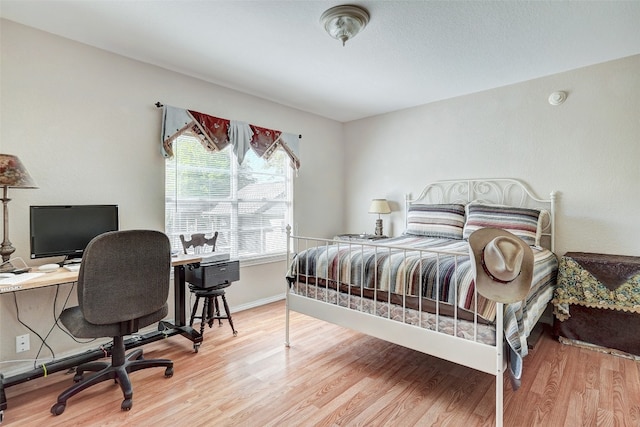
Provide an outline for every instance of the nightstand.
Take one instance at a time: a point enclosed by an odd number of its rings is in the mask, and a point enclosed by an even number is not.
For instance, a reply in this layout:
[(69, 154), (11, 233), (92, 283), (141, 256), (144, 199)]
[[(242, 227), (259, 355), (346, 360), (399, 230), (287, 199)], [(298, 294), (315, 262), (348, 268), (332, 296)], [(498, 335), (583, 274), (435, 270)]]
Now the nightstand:
[(365, 242), (374, 242), (379, 240), (388, 238), (388, 236), (381, 236), (370, 234), (341, 234), (334, 237), (334, 240), (344, 241)]

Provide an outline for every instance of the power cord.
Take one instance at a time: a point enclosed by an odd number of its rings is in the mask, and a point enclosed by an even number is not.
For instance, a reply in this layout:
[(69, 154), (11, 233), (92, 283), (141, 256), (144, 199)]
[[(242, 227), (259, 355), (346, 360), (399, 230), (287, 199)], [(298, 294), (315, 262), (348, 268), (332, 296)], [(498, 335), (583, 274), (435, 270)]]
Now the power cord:
[[(25, 359), (24, 361), (34, 361), (34, 369), (36, 368), (39, 361), (39, 357), (45, 346), (50, 351), (51, 355), (51, 360), (48, 362), (52, 362), (56, 360), (55, 352), (47, 342), (47, 340), (56, 326), (76, 342), (80, 344), (84, 344), (92, 342), (96, 340), (96, 338), (84, 341), (79, 340), (71, 334), (59, 324), (59, 316), (56, 315), (55, 309), (59, 293), (59, 285), (57, 285), (53, 305), (53, 315), (54, 323), (46, 334), (44, 338), (37, 332), (24, 322), (20, 317), (19, 305), (17, 301), (17, 293), (13, 291), (14, 302), (16, 313), (16, 317), (19, 323), (36, 336), (37, 336), (41, 343), (35, 358), (33, 359)], [(68, 295), (67, 295), (63, 304), (62, 311), (66, 308), (69, 299), (75, 287), (75, 282), (70, 289)]]
[[(53, 311), (53, 317), (54, 323), (49, 330), (44, 339), (47, 340), (52, 332), (56, 326), (70, 337), (76, 342), (81, 344), (88, 343), (92, 342), (96, 340), (95, 338), (85, 341), (81, 341), (77, 339), (65, 329), (60, 326), (58, 322), (60, 316), (56, 316), (55, 308), (57, 304), (57, 301), (59, 293), (59, 289), (60, 285), (57, 285), (52, 309)], [(69, 299), (75, 287), (75, 283), (73, 283), (65, 300), (62, 307), (61, 312), (66, 308)], [(37, 360), (45, 344), (43, 340), (36, 355), (36, 360)], [(34, 362), (34, 368), (36, 367)], [(55, 355), (54, 358), (55, 361)]]
[[(20, 319), (19, 307), (17, 301), (17, 292), (13, 292), (14, 302), (14, 303), (16, 310), (16, 317), (19, 323), (22, 325), (30, 331), (40, 339), (43, 344), (43, 345), (47, 347), (51, 353), (53, 359), (55, 359), (55, 354), (53, 350), (45, 341), (40, 334), (39, 334)], [(34, 368), (35, 366), (35, 361), (34, 363)]]
[[(60, 315), (56, 316), (55, 311), (56, 301), (54, 301), (53, 310), (54, 326), (56, 326), (73, 340), (78, 343), (82, 344), (89, 343), (96, 341), (96, 338), (94, 338), (84, 341), (79, 340), (70, 333), (58, 323)], [(65, 310), (67, 306), (68, 301), (74, 290), (77, 282), (74, 282), (69, 290), (69, 292), (64, 302), (62, 307), (61, 312)], [(55, 299), (57, 300), (58, 293), (56, 289), (56, 294)]]

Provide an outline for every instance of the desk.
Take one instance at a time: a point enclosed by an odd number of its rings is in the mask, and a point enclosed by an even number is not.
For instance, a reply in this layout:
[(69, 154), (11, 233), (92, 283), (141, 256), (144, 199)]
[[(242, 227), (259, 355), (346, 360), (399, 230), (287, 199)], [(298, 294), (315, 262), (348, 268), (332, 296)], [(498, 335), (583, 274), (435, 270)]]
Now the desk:
[[(185, 304), (186, 300), (185, 269), (187, 265), (198, 265), (202, 260), (200, 256), (180, 254), (171, 258), (171, 263), (174, 268), (174, 308), (175, 324), (164, 321), (159, 322), (157, 331), (150, 332), (142, 335), (140, 339), (130, 339), (125, 341), (125, 346), (127, 350), (171, 336), (179, 334), (184, 336), (196, 344), (202, 342), (201, 334), (186, 324)], [(6, 378), (0, 373), (0, 422), (2, 422), (3, 412), (7, 407), (7, 401), (4, 389), (8, 387), (50, 374), (71, 368), (83, 363), (96, 360), (112, 354), (108, 345), (103, 349), (90, 350), (77, 355), (71, 356), (41, 365), (37, 368), (27, 372)], [(63, 284), (76, 282), (78, 278), (78, 272), (72, 272), (60, 267), (57, 271), (20, 283), (21, 289), (1, 293), (18, 292)]]

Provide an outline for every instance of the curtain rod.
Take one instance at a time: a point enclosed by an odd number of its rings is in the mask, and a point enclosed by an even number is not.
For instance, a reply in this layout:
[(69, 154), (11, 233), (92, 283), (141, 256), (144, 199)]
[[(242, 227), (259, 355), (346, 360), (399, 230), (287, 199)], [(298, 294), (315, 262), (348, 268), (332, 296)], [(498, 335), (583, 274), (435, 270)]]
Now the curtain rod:
[[(160, 102), (159, 101), (154, 104), (157, 108), (161, 108), (165, 106)], [(302, 135), (300, 133), (298, 136), (299, 139), (302, 139)]]

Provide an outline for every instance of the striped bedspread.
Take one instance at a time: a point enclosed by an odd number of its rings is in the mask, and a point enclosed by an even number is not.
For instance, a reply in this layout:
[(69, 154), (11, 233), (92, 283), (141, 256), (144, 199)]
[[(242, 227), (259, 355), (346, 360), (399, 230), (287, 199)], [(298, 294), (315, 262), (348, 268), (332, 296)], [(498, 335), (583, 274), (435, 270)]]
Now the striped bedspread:
[[(496, 303), (476, 294), (474, 279), (472, 275), (467, 241), (406, 235), (371, 244), (352, 242), (321, 243), (316, 246), (309, 246), (296, 255), (290, 267), (289, 277), (303, 282), (347, 285), (351, 293), (358, 294), (354, 289), (362, 288), (384, 294), (415, 297), (420, 296), (425, 299), (447, 303), (472, 312), (477, 312), (479, 317), (490, 322), (495, 322)], [(526, 338), (552, 296), (558, 263), (555, 255), (547, 249), (532, 247), (534, 254), (534, 271), (531, 289), (524, 303), (515, 303), (505, 306), (504, 334), (513, 350), (520, 356), (526, 355)], [(421, 310), (428, 310), (427, 305), (422, 303)]]
[[(302, 275), (358, 287), (363, 287), (400, 295), (420, 296), (452, 304), (457, 304), (459, 308), (475, 311), (476, 301), (475, 285), (472, 275), (467, 241), (424, 237), (412, 235), (405, 235), (387, 239), (375, 245), (348, 242), (339, 242), (311, 247), (299, 253), (292, 263), (289, 276)], [(555, 255), (546, 249), (533, 248), (534, 256), (534, 274), (530, 297), (534, 297), (544, 288), (555, 282), (557, 263)], [(495, 320), (495, 303), (478, 295), (477, 310), (479, 316), (490, 321)]]

